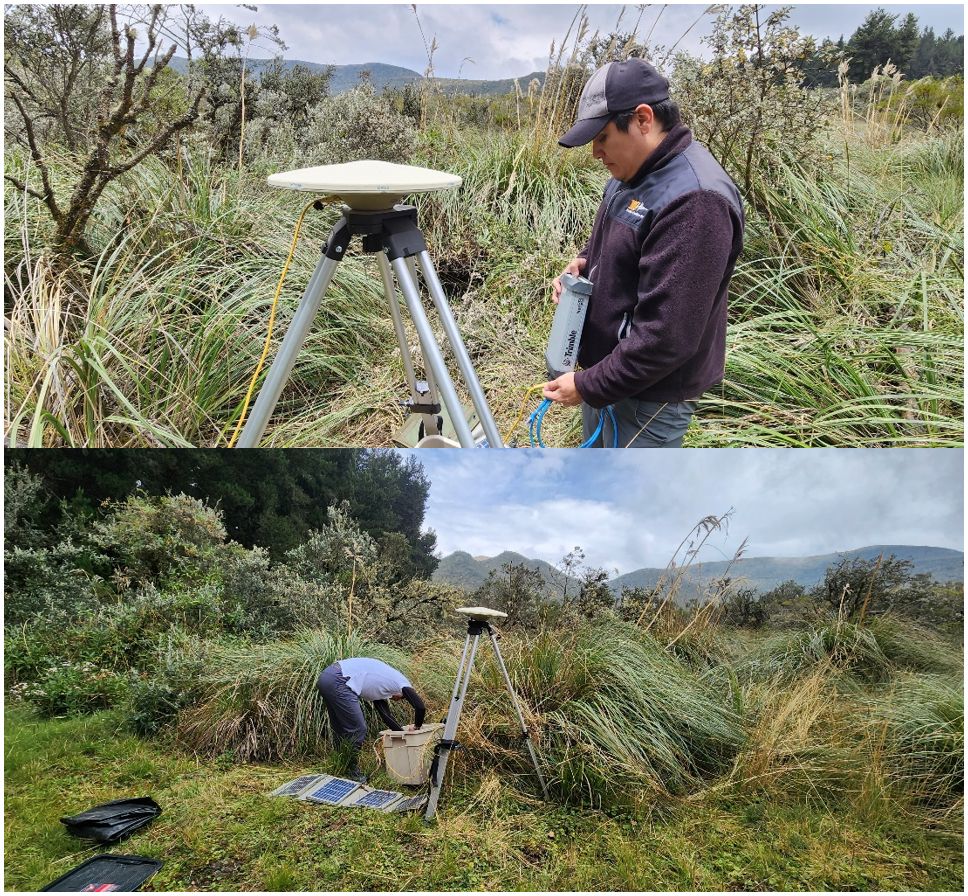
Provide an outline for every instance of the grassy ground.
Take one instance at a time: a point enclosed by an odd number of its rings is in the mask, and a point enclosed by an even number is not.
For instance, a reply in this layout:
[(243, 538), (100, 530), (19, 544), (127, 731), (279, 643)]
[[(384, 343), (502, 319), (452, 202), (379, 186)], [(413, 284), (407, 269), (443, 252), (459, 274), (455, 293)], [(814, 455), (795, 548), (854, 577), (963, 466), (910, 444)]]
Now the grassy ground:
[(492, 774), (462, 777), (445, 788), (438, 821), (427, 827), (421, 818), (322, 807), (265, 795), (301, 771), (327, 771), (327, 756), (317, 766), (239, 765), (228, 760), (200, 761), (188, 754), (118, 733), (118, 719), (108, 713), (78, 719), (41, 721), (20, 707), (8, 706), (5, 715), (5, 889), (36, 890), (97, 852), (65, 834), (59, 818), (111, 799), (150, 794), (164, 809), (158, 820), (121, 846), (103, 851), (136, 853), (166, 862), (145, 890), (533, 890), (963, 890), (963, 841), (898, 813), (876, 813), (864, 819), (848, 807), (810, 800), (806, 794), (785, 800), (755, 796), (699, 794), (686, 801), (632, 814), (614, 814), (545, 804)]

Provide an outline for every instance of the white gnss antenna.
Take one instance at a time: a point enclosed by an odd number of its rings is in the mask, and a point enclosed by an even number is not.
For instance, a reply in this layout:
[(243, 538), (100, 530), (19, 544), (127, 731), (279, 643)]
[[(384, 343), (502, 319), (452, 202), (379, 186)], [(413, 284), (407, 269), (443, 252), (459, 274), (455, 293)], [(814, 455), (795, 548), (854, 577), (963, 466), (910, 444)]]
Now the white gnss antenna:
[[(456, 444), (442, 432), (447, 418), (460, 447), (505, 447), (456, 323), (417, 222), (416, 207), (397, 204), (405, 195), (458, 188), (462, 178), (436, 170), (377, 161), (359, 161), (307, 168), (272, 175), (267, 179), (270, 186), (337, 197), (343, 202), (342, 216), (332, 231), (238, 441), (238, 447), (257, 447), (318, 311), (335, 270), (345, 254), (352, 237), (360, 235), (364, 252), (376, 255), (411, 395), (406, 405), (409, 412), (422, 418), (415, 447), (442, 447)], [(428, 292), (471, 399), (473, 411), (468, 413), (461, 405), (421, 297), (420, 278)], [(427, 380), (418, 380), (413, 366), (396, 291), (398, 287), (417, 333)]]

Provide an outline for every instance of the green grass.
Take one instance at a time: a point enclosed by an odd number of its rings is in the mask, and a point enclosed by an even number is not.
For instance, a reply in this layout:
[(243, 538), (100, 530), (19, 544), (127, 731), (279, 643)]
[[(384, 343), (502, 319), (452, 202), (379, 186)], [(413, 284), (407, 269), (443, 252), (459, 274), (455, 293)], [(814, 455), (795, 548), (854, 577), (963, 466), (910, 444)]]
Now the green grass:
[(104, 713), (83, 719), (40, 721), (18, 707), (7, 706), (5, 717), (5, 889), (35, 890), (97, 852), (66, 835), (58, 818), (112, 798), (150, 794), (164, 810), (157, 820), (119, 848), (166, 862), (146, 890), (298, 891), (421, 890), (922, 890), (961, 891), (963, 882), (962, 839), (936, 831), (905, 817), (867, 820), (842, 803), (823, 810), (797, 799), (778, 800), (760, 795), (703, 798), (650, 811), (616, 814), (544, 804), (488, 771), (444, 790), (438, 821), (427, 827), (421, 819), (323, 807), (266, 797), (267, 792), (301, 771), (328, 769), (328, 755), (297, 765), (234, 764), (223, 760), (201, 761), (157, 741), (143, 741), (117, 732), (118, 718)]

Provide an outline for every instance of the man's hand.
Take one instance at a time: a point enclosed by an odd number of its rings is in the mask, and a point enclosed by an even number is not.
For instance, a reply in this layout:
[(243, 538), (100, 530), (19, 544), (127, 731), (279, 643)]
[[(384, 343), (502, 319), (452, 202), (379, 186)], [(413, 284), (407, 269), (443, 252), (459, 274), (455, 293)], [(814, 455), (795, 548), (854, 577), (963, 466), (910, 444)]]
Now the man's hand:
[[(587, 264), (587, 259), (582, 257), (574, 257), (565, 268), (562, 273), (574, 276), (579, 276), (585, 268)], [(559, 301), (562, 290), (560, 275), (553, 280), (553, 300), (556, 305)]]
[(544, 397), (568, 407), (576, 406), (582, 403), (583, 399), (575, 385), (573, 372), (566, 372), (555, 380), (545, 383), (543, 389)]

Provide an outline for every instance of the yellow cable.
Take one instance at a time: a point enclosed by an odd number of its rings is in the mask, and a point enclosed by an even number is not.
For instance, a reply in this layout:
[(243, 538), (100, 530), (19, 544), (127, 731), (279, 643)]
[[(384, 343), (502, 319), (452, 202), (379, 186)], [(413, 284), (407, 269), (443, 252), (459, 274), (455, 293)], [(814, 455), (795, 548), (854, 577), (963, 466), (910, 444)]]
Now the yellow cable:
[(270, 348), (275, 317), (280, 295), (297, 243), (303, 219), (308, 210), (318, 202), (327, 203), (337, 201), (335, 197), (326, 197), (311, 200), (303, 209), (296, 224), (290, 249), (278, 284), (272, 301), (265, 344), (245, 397), (240, 417), (233, 434), (228, 443), (228, 447), (233, 447), (243, 426), (251, 398), (257, 381)]
[(508, 431), (504, 439), (505, 444), (509, 443), (512, 435), (524, 416), (526, 406), (529, 396), (536, 392), (541, 392), (544, 387), (545, 383), (541, 383), (529, 387), (525, 392), (518, 415), (515, 421)]

